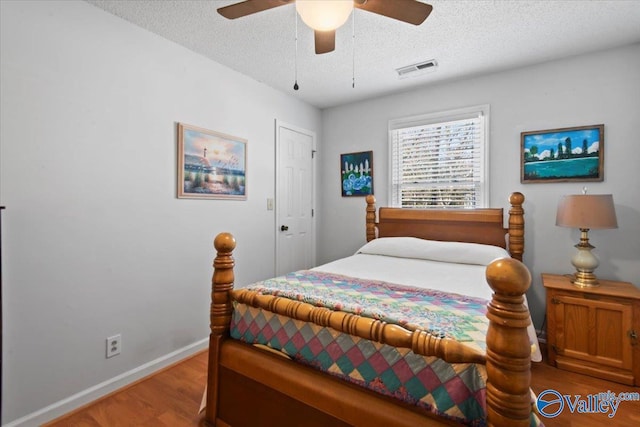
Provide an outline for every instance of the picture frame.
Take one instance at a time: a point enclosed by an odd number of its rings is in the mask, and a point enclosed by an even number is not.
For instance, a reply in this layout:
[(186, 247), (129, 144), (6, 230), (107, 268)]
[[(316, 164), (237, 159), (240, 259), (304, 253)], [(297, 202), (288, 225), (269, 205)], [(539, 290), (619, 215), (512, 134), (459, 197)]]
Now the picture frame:
[(340, 159), (341, 182), (342, 194), (343, 197), (362, 196), (373, 194), (373, 151), (360, 152), (341, 154)]
[(220, 199), (247, 200), (247, 140), (237, 137), (182, 123), (178, 123), (178, 171), (177, 198), (206, 199)]
[(604, 124), (585, 126), (571, 127), (537, 131), (521, 132), (521, 183), (543, 183), (593, 181), (604, 181)]

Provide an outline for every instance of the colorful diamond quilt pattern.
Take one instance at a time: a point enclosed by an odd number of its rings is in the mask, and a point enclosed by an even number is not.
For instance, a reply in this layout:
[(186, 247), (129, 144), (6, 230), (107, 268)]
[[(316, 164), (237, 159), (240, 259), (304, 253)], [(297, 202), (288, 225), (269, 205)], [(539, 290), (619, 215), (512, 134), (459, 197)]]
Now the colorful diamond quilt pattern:
[[(486, 369), (483, 365), (467, 364), (450, 364), (438, 358), (417, 355), (408, 349), (397, 348), (341, 333), (333, 329), (293, 319), (236, 302), (231, 325), (231, 337), (248, 343), (265, 345), (289, 355), (292, 359), (364, 387), (416, 406), (424, 410), (469, 426), (486, 426)], [(421, 329), (463, 342), (469, 346), (484, 351), (488, 321), (486, 317), (486, 300), (444, 292), (360, 279), (314, 271), (303, 270), (252, 285), (248, 288), (267, 295), (274, 295), (396, 324), (411, 330)], [(541, 425), (539, 418), (532, 413), (531, 426)]]
[[(486, 372), (483, 367), (472, 364), (449, 364), (437, 358), (417, 355), (408, 349), (401, 349), (344, 334), (332, 329), (296, 320), (237, 303), (231, 325), (231, 337), (252, 344), (262, 344), (285, 353), (295, 360), (351, 382), (419, 407), (423, 410), (472, 426), (485, 426), (485, 388)], [(257, 323), (265, 325), (260, 332), (256, 333)]]
[(460, 341), (480, 350), (486, 350), (485, 339), (488, 323), (486, 316), (487, 301), (483, 299), (427, 289), (422, 289), (379, 281), (364, 280), (340, 275), (307, 270), (303, 270), (257, 283), (247, 288), (264, 294), (283, 297), (338, 311), (342, 311), (400, 325), (410, 330), (420, 329)]

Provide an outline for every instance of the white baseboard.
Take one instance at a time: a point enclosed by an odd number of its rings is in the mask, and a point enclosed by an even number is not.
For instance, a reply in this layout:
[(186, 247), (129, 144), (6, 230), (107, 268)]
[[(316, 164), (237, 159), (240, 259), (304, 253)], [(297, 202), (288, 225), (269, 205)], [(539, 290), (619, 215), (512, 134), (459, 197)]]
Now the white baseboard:
[(73, 395), (2, 426), (3, 427), (35, 427), (52, 420), (100, 398), (129, 384), (145, 377), (159, 370), (207, 348), (209, 339), (206, 338), (151, 361), (131, 370)]

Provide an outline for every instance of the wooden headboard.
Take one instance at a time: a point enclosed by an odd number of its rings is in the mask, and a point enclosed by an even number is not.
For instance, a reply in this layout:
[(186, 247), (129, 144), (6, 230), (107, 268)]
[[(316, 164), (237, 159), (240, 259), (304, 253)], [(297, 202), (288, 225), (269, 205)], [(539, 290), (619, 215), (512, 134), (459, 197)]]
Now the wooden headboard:
[(432, 240), (466, 242), (486, 244), (502, 247), (508, 249), (512, 257), (521, 261), (524, 248), (524, 211), (522, 207), (525, 198), (522, 193), (515, 192), (510, 195), (509, 199), (511, 206), (509, 213), (508, 229), (504, 227), (504, 214), (502, 208), (468, 209), (418, 209), (381, 207), (376, 215), (375, 197), (371, 195), (367, 196), (366, 221), (366, 233), (367, 241), (371, 241), (377, 237), (395, 237), (404, 236), (415, 237)]

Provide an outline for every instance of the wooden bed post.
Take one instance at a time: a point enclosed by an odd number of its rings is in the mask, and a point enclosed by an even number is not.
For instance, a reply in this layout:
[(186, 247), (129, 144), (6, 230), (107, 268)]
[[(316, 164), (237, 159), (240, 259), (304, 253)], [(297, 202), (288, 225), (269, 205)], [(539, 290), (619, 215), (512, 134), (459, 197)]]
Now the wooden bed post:
[(487, 281), (494, 292), (493, 296), (487, 307), (487, 316), (490, 321), (486, 338), (487, 350), (487, 414), (489, 426), (529, 426), (531, 410), (530, 379), (530, 365), (531, 349), (527, 329), (529, 322), (529, 313), (524, 304), (523, 295), (530, 285), (531, 277), (527, 268), (520, 262), (511, 258), (502, 258), (491, 263), (487, 268), (486, 275)]
[(525, 198), (523, 194), (519, 192), (515, 192), (510, 195), (509, 201), (511, 205), (509, 212), (508, 232), (509, 236), (509, 251), (512, 257), (520, 261), (523, 261), (524, 243), (524, 211), (522, 206), (524, 202)]
[(219, 233), (214, 240), (214, 246), (217, 251), (217, 255), (213, 262), (214, 270), (212, 281), (212, 288), (210, 314), (210, 337), (209, 350), (206, 414), (205, 418), (207, 425), (215, 426), (218, 411), (219, 381), (219, 366), (218, 362), (222, 341), (228, 336), (233, 307), (229, 292), (233, 290), (234, 278), (234, 267), (235, 263), (232, 253), (236, 246), (235, 238), (229, 233)]
[(367, 207), (366, 208), (366, 237), (367, 243), (376, 238), (375, 224), (376, 222), (376, 208), (375, 203), (376, 201), (374, 195), (367, 195), (366, 198)]

